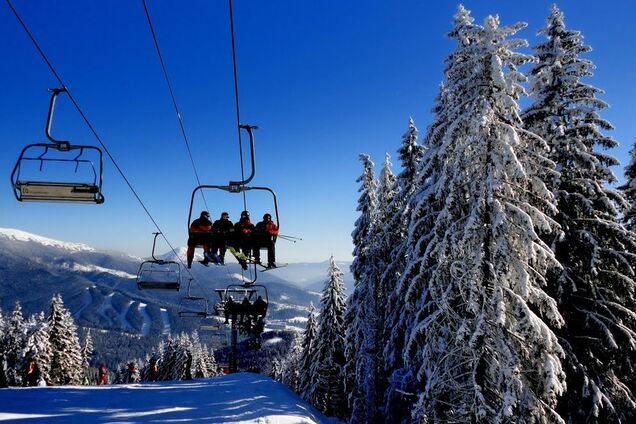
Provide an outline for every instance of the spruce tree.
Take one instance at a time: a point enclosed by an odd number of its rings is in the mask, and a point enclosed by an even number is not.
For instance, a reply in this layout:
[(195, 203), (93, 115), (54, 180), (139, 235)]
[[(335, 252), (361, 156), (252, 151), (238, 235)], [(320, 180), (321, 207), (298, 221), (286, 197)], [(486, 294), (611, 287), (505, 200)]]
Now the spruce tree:
[(407, 266), (413, 277), (403, 281), (407, 288), (405, 293), (412, 320), (408, 327), (405, 352), (406, 365), (412, 367), (420, 383), (411, 419), (428, 422), (561, 422), (554, 410), (557, 399), (565, 389), (560, 357), (563, 352), (550, 326), (560, 326), (563, 321), (553, 300), (544, 291), (547, 269), (558, 266), (551, 251), (536, 232), (549, 232), (554, 223), (543, 211), (554, 209), (552, 196), (539, 177), (537, 168), (550, 173), (550, 162), (541, 155), (546, 146), (523, 130), (517, 101), (524, 91), (520, 84), (526, 80), (517, 68), (533, 59), (514, 50), (528, 43), (510, 37), (526, 25), (521, 23), (501, 27), (497, 17), (487, 16), (483, 26), (473, 24), (467, 11), (460, 7), (452, 36), (459, 40), (454, 56), (456, 62), (446, 73), (445, 114), (453, 120), (446, 122), (437, 154), (425, 163), (431, 176), (424, 185), (415, 208), (430, 211), (435, 218), (430, 229), (424, 228), (420, 239), (410, 238), (411, 250), (425, 249), (422, 255), (410, 257)]
[(302, 350), (301, 337), (297, 334), (293, 332), (293, 337), (288, 354), (284, 360), (282, 370), (282, 383), (288, 386), (292, 390), (297, 393), (300, 393), (300, 370), (300, 363), (302, 355)]
[(194, 331), (191, 335), (192, 351), (192, 366), (191, 364), (193, 378), (206, 378), (210, 376), (210, 372), (207, 365), (206, 358), (206, 353), (203, 349), (198, 333), (199, 332)]
[(172, 380), (191, 380), (193, 375), (192, 373), (193, 353), (192, 355), (193, 348), (191, 340), (186, 333), (182, 333), (176, 338), (175, 364), (172, 375)]
[(49, 339), (51, 347), (51, 369), (50, 374), (51, 380), (55, 385), (78, 384), (81, 382), (82, 374), (82, 360), (81, 349), (77, 333), (77, 328), (70, 313), (64, 306), (61, 295), (57, 294), (52, 298), (50, 312), (48, 319), (49, 335)]
[(623, 221), (627, 229), (633, 232), (636, 232), (636, 139), (630, 151), (630, 163), (625, 168), (624, 173), (626, 180), (625, 184), (620, 187), (624, 197), (627, 202), (626, 209), (624, 213)]
[(315, 380), (312, 374), (312, 365), (315, 361), (316, 353), (316, 336), (318, 331), (318, 327), (313, 304), (311, 304), (309, 308), (308, 318), (302, 341), (302, 352), (301, 359), (299, 363), (299, 378), (300, 382), (299, 387), (299, 394), (306, 400), (310, 400)]
[(33, 325), (29, 330), (29, 334), (25, 351), (26, 352), (25, 359), (33, 359), (37, 365), (40, 372), (40, 378), (46, 382), (50, 381), (50, 368), (52, 351), (49, 336), (49, 329), (47, 320), (43, 313), (41, 313), (35, 317)]
[(6, 336), (7, 332), (6, 327), (6, 320), (1, 309), (0, 311), (0, 388), (7, 387), (8, 384), (5, 371), (6, 367), (6, 361), (5, 357), (6, 353)]
[(19, 386), (22, 382), (22, 365), (23, 353), (27, 343), (27, 327), (22, 312), (22, 307), (17, 300), (14, 309), (6, 324), (6, 331), (4, 339), (5, 374), (8, 386)]
[[(584, 42), (580, 32), (566, 29), (562, 12), (553, 5), (546, 27), (540, 32), (548, 39), (534, 48), (539, 61), (532, 70), (532, 93), (535, 102), (523, 113), (527, 128), (545, 139), (550, 147), (550, 158), (556, 163), (560, 176), (548, 182), (556, 195), (558, 211), (556, 221), (560, 224), (563, 234), (553, 240), (552, 245), (556, 256), (564, 269), (552, 279), (549, 293), (557, 300), (566, 325), (556, 332), (566, 353), (565, 366), (568, 389), (559, 403), (559, 413), (570, 422), (627, 422), (636, 419), (635, 373), (636, 329), (635, 296), (636, 236), (618, 221), (625, 203), (619, 193), (607, 186), (616, 180), (609, 167), (619, 163), (616, 159), (596, 149), (616, 147), (617, 143), (602, 131), (612, 129), (611, 124), (599, 116), (599, 111), (608, 106), (595, 96), (603, 92), (581, 80), (592, 75), (594, 64), (579, 56), (592, 50)], [(627, 209), (628, 226), (632, 224), (631, 210)], [(634, 195), (628, 183), (627, 195)], [(628, 167), (627, 174), (633, 173), (633, 167)]]
[(332, 255), (329, 262), (328, 277), (321, 298), (322, 307), (318, 320), (318, 329), (315, 347), (316, 352), (312, 372), (315, 379), (314, 390), (312, 394), (312, 403), (320, 409), (326, 416), (337, 416), (342, 419), (345, 417), (347, 401), (344, 390), (343, 369), (345, 363), (344, 350), (345, 337), (344, 316), (346, 306), (342, 276), (343, 274), (338, 267)]
[(407, 232), (410, 225), (413, 202), (412, 198), (418, 186), (417, 178), (425, 151), (424, 146), (417, 143), (418, 130), (411, 117), (408, 123), (408, 130), (402, 137), (401, 145), (398, 151), (402, 171), (398, 174), (396, 182), (398, 190), (392, 201), (386, 228), (384, 232), (385, 244), (391, 248), (387, 265), (381, 277), (381, 286), (385, 296), (386, 307), (382, 316), (384, 324), (381, 337), (384, 348), (382, 354), (383, 377), (379, 389), (384, 389), (384, 416), (389, 421), (400, 421), (408, 409), (404, 405), (403, 398), (408, 389), (403, 374), (402, 350), (404, 343), (404, 328), (402, 324), (404, 303), (397, 286), (400, 277), (404, 271), (407, 258)]
[(208, 346), (204, 344), (203, 349), (208, 376), (212, 377), (220, 375), (221, 373), (219, 370), (215, 357), (214, 351), (212, 348), (208, 348)]
[[(408, 329), (413, 327), (421, 312), (413, 300), (424, 293), (412, 292), (410, 284), (420, 273), (428, 244), (433, 237), (435, 224), (444, 204), (436, 189), (444, 184), (443, 166), (451, 160), (453, 134), (458, 130), (454, 122), (466, 111), (464, 94), (454, 85), (441, 84), (433, 111), (434, 116), (422, 143), (422, 157), (416, 166), (404, 167), (414, 172), (406, 182), (413, 180), (404, 196), (404, 214), (405, 238), (392, 254), (393, 261), (382, 278), (395, 279), (394, 283), (385, 282), (386, 287), (394, 286), (393, 295), (388, 299), (392, 309), (388, 310), (387, 325), (390, 334), (386, 335), (387, 344), (384, 354), (386, 372), (390, 374), (388, 386), (385, 395), (385, 418), (397, 423), (408, 419), (414, 403), (417, 399), (418, 371), (412, 360), (407, 364), (404, 360)], [(445, 61), (445, 74), (448, 81), (468, 80), (473, 70), (465, 63), (472, 59), (468, 51), (476, 36), (471, 34), (474, 20), (467, 9), (460, 5), (454, 19), (454, 25), (448, 36), (456, 40), (458, 47)]]
[(89, 328), (86, 334), (85, 338), (84, 343), (81, 350), (82, 364), (82, 373), (83, 371), (82, 380), (82, 384), (90, 384), (90, 363), (91, 357), (93, 353), (93, 343)]
[(163, 345), (163, 348), (160, 352), (159, 366), (158, 375), (158, 380), (163, 381), (171, 380), (175, 379), (174, 376), (174, 371), (176, 364), (177, 347), (177, 343), (175, 339), (170, 335), (167, 340)]
[(361, 183), (357, 210), (360, 214), (352, 234), (354, 249), (354, 259), (351, 266), (351, 271), (355, 280), (353, 292), (348, 300), (345, 318), (346, 335), (345, 356), (347, 361), (345, 367), (345, 389), (348, 394), (348, 405), (351, 411), (351, 422), (367, 422), (373, 420), (374, 410), (368, 408), (375, 403), (375, 380), (377, 365), (375, 338), (375, 300), (376, 280), (374, 276), (374, 265), (372, 252), (378, 208), (377, 195), (378, 184), (374, 175), (374, 164), (368, 155), (363, 154), (359, 157), (363, 165), (363, 174), (356, 180)]

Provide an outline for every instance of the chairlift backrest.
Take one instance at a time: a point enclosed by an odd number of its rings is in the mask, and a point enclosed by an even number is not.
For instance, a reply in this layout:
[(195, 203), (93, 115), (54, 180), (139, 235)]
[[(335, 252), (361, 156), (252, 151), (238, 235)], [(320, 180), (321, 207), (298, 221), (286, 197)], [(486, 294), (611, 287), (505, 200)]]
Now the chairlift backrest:
[(179, 301), (178, 317), (198, 317), (205, 318), (209, 316), (208, 307), (208, 300), (204, 297), (199, 297), (191, 295), (191, 285), (194, 278), (189, 278), (186, 296), (185, 296)]
[[(51, 89), (52, 93), (47, 119), (46, 136), (52, 143), (38, 143), (30, 144), (23, 148), (11, 174), (11, 182), (15, 197), (19, 201), (66, 202), (100, 204), (104, 202), (102, 191), (103, 153), (98, 147), (85, 145), (73, 145), (68, 141), (55, 139), (50, 133), (56, 97), (66, 89)], [(57, 165), (66, 170), (62, 175), (68, 175), (72, 168), (71, 177), (62, 178), (56, 175), (54, 179), (49, 170), (53, 165)], [(78, 175), (79, 168), (89, 170), (88, 175)], [(24, 169), (30, 166), (37, 171), (27, 173)], [(96, 153), (92, 158), (84, 155), (88, 152)], [(60, 153), (56, 158), (51, 154), (55, 152)]]
[(180, 291), (181, 269), (179, 262), (173, 261), (168, 261), (156, 258), (155, 254), (156, 238), (162, 233), (156, 232), (154, 236), (152, 252), (152, 260), (147, 260), (142, 262), (139, 268), (136, 281), (137, 285), (140, 290), (148, 289), (155, 290), (163, 290)]

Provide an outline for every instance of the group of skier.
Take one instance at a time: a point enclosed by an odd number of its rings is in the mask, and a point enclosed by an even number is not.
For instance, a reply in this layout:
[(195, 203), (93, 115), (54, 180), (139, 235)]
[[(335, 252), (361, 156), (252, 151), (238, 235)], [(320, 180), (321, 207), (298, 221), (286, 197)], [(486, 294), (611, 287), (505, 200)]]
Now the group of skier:
[(278, 228), (269, 213), (264, 214), (263, 220), (255, 225), (250, 220), (249, 211), (243, 211), (238, 222), (234, 223), (230, 220), (229, 213), (223, 212), (220, 218), (212, 223), (208, 211), (202, 211), (199, 218), (194, 220), (190, 225), (187, 255), (188, 268), (191, 268), (195, 247), (202, 246), (204, 253), (204, 259), (199, 262), (206, 266), (210, 263), (225, 264), (225, 251), (229, 248), (244, 269), (247, 269), (248, 259), (257, 264), (262, 265), (260, 258), (260, 248), (267, 248), (268, 255), (266, 268), (275, 268), (275, 244), (278, 233)]
[(267, 312), (268, 304), (260, 295), (252, 304), (246, 296), (241, 303), (235, 302), (231, 296), (226, 301), (224, 305), (224, 310), (225, 322), (227, 323), (230, 318), (238, 324), (239, 330), (242, 334), (251, 334), (258, 337), (264, 332), (264, 319)]

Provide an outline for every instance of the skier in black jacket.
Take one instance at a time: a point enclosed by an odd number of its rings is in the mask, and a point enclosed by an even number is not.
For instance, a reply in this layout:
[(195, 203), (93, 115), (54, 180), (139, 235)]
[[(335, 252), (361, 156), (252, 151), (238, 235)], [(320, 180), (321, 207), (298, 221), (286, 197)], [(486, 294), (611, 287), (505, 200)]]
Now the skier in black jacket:
[(231, 243), (231, 238), (234, 231), (234, 225), (229, 218), (229, 212), (223, 212), (220, 219), (215, 221), (212, 227), (214, 235), (214, 242), (212, 250), (213, 255), (218, 255), (219, 263), (224, 264), (224, 260), (226, 251), (227, 244)]

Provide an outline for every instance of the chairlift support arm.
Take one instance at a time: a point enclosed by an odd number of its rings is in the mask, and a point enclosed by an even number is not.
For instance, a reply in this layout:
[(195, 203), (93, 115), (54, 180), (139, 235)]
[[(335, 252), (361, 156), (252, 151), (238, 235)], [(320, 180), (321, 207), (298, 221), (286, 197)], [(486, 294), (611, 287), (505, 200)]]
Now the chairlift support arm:
[(65, 140), (59, 140), (54, 138), (51, 134), (51, 130), (53, 121), (53, 117), (55, 106), (57, 96), (61, 93), (67, 92), (66, 88), (52, 88), (48, 90), (52, 93), (52, 94), (49, 106), (45, 131), (47, 138), (52, 142), (56, 144), (61, 151), (66, 151), (70, 150), (70, 142)]
[(159, 232), (153, 232), (154, 236), (153, 242), (152, 253), (151, 255), (154, 261), (161, 262), (163, 262), (163, 260), (155, 258), (155, 250), (157, 237), (161, 234), (163, 233)]
[(243, 129), (246, 130), (249, 136), (250, 149), (251, 169), (251, 173), (247, 179), (239, 181), (230, 181), (229, 184), (231, 186), (243, 186), (249, 183), (253, 178), (255, 174), (255, 158), (254, 137), (253, 130), (258, 129), (258, 126), (246, 124), (239, 124), (239, 129)]

